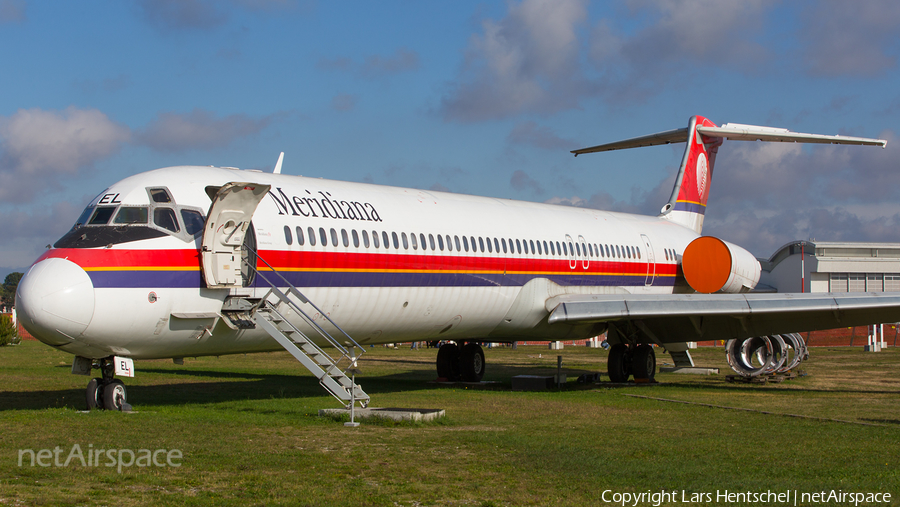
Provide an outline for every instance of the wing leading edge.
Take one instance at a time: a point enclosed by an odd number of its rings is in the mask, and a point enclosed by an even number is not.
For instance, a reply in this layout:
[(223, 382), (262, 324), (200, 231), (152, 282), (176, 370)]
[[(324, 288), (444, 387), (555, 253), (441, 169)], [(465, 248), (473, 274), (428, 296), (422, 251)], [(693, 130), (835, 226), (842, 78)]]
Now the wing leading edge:
[(631, 321), (638, 323), (662, 343), (710, 340), (724, 340), (862, 325), (900, 321), (900, 293), (793, 293), (759, 294), (745, 294), (602, 295), (563, 295), (548, 300), (549, 323), (589, 323)]

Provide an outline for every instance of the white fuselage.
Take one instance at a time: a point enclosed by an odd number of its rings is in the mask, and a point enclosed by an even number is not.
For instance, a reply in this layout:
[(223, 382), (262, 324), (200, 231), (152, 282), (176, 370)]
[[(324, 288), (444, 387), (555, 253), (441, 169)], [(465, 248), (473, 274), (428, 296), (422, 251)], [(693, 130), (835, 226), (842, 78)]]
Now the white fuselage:
[[(138, 174), (114, 184), (91, 202), (81, 223), (36, 262), (19, 286), (20, 310), (25, 327), (44, 342), (77, 355), (96, 358), (114, 355), (142, 358), (181, 357), (275, 350), (280, 346), (261, 329), (231, 329), (219, 316), (226, 298), (238, 296), (256, 300), (269, 290), (258, 278), (241, 289), (207, 289), (200, 268), (200, 234), (187, 222), (210, 207), (209, 191), (232, 181), (271, 185), (252, 217), (258, 255), (301, 291), (360, 344), (430, 340), (511, 341), (528, 338), (567, 339), (592, 337), (593, 327), (549, 326), (547, 300), (560, 294), (672, 293), (679, 284), (679, 254), (699, 234), (666, 219), (501, 199), (210, 167), (173, 167)], [(112, 208), (107, 222), (88, 224), (99, 208)], [(276, 275), (259, 260), (260, 275), (274, 279)], [(127, 207), (134, 222), (115, 218)], [(171, 200), (154, 201), (164, 188)]]

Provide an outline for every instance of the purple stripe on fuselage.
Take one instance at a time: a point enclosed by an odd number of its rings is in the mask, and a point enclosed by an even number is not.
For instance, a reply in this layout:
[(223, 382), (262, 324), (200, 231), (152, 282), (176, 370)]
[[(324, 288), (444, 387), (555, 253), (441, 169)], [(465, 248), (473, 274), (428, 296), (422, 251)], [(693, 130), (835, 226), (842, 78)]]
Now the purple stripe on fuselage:
[(701, 205), (697, 203), (679, 201), (674, 205), (674, 210), (692, 212), (701, 214), (705, 214), (706, 206)]
[[(298, 272), (282, 271), (281, 275), (296, 287), (466, 287), (521, 286), (534, 278), (545, 278), (564, 286), (645, 286), (646, 275), (605, 274), (595, 275), (582, 273), (572, 274), (546, 274), (538, 273), (516, 274), (484, 273), (335, 272)], [(196, 271), (89, 271), (94, 288), (199, 288), (204, 286), (200, 273)], [(653, 286), (673, 286), (674, 277), (656, 277)], [(262, 276), (279, 285), (283, 285), (279, 277), (268, 271), (261, 271)], [(268, 286), (263, 280), (257, 279), (253, 286), (262, 287)]]

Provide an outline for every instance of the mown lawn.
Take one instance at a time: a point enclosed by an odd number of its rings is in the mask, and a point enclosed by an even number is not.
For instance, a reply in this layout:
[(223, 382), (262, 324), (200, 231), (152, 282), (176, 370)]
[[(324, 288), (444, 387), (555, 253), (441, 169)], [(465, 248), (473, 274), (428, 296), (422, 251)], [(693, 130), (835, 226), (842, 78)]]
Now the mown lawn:
[[(187, 359), (182, 367), (165, 361), (136, 361), (137, 377), (125, 380), (135, 413), (83, 412), (86, 378), (69, 374), (71, 357), (34, 341), (0, 349), (0, 505), (381, 505), (394, 506), (605, 505), (613, 493), (649, 494), (639, 505), (653, 505), (649, 493), (675, 490), (679, 504), (694, 493), (790, 491), (795, 492), (840, 491), (892, 493), (892, 505), (900, 502), (900, 349), (868, 354), (857, 348), (812, 349), (812, 358), (801, 366), (807, 375), (781, 384), (750, 385), (726, 383), (728, 368), (721, 349), (703, 349), (693, 353), (697, 364), (722, 368), (718, 376), (658, 375), (658, 385), (620, 388), (574, 383), (580, 373), (605, 370), (606, 352), (579, 347), (556, 351), (533, 347), (487, 349), (488, 379), (501, 382), (490, 390), (433, 386), (435, 349), (369, 348), (361, 361), (360, 382), (378, 406), (446, 409), (446, 419), (424, 425), (368, 423), (354, 429), (317, 415), (318, 409), (339, 406), (287, 353)], [(60, 448), (63, 462), (76, 444), (83, 450), (180, 450), (179, 466), (107, 466), (106, 454), (95, 466), (31, 466), (28, 456), (19, 467), (19, 451)], [(513, 392), (509, 388), (512, 375), (554, 373), (558, 354), (570, 381), (560, 392)], [(821, 418), (799, 418), (630, 397), (634, 395)], [(670, 359), (660, 352), (659, 363)]]

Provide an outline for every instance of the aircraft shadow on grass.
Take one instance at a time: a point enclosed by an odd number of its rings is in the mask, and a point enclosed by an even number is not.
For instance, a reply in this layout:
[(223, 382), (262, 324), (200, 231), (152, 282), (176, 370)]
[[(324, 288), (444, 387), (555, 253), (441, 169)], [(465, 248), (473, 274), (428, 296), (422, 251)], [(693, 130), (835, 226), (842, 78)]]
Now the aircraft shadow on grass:
[[(331, 402), (314, 377), (298, 369), (297, 375), (191, 369), (141, 368), (138, 373), (168, 376), (192, 377), (199, 380), (192, 382), (178, 382), (150, 385), (129, 384), (128, 379), (121, 379), (125, 382), (129, 401), (136, 410), (147, 407), (229, 402), (229, 401), (306, 398), (325, 398)], [(17, 391), (0, 392), (0, 411), (13, 410), (29, 410), (67, 407), (82, 410), (86, 408), (85, 393), (83, 386), (72, 389)], [(435, 385), (430, 383), (436, 376), (432, 365), (418, 361), (392, 360), (391, 363), (410, 363), (422, 367), (388, 375), (372, 376), (360, 375), (356, 380), (377, 404), (377, 394), (433, 389)], [(503, 383), (495, 387), (501, 389), (508, 388), (511, 376), (526, 374), (555, 374), (555, 367), (535, 365), (494, 365), (486, 380), (497, 379)], [(563, 368), (563, 372), (570, 376), (577, 376), (588, 371)], [(338, 401), (333, 401), (334, 408), (338, 406)], [(71, 368), (61, 365), (57, 368)]]

